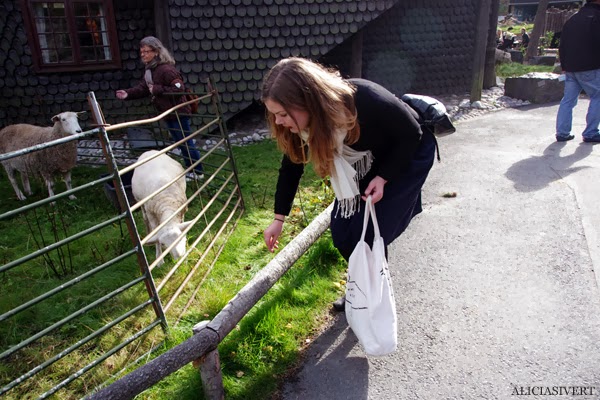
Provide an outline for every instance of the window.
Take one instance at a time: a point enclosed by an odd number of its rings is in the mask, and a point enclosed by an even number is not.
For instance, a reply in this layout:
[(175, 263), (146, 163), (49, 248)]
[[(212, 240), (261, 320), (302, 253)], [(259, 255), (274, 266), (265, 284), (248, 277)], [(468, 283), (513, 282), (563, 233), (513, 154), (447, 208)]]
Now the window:
[(34, 63), (36, 70), (41, 72), (94, 70), (112, 68), (120, 68), (120, 60), (118, 50), (114, 16), (112, 8), (112, 0), (90, 0), (86, 1), (76, 0), (52, 1), (28, 0), (22, 0), (28, 37), (32, 46)]

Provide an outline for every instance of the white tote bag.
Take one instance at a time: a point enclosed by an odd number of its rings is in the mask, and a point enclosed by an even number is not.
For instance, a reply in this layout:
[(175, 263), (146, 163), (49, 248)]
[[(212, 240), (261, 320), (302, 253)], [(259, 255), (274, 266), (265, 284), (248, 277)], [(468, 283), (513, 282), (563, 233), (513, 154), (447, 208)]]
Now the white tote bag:
[[(366, 202), (363, 227), (361, 238), (350, 257), (349, 261), (346, 294), (345, 312), (348, 323), (357, 337), (367, 355), (380, 356), (394, 352), (397, 348), (397, 321), (395, 301), (387, 261), (385, 257), (385, 247), (384, 242), (380, 234), (374, 207), (370, 195)], [(370, 216), (373, 222), (374, 230), (374, 238), (372, 250), (364, 240)]]

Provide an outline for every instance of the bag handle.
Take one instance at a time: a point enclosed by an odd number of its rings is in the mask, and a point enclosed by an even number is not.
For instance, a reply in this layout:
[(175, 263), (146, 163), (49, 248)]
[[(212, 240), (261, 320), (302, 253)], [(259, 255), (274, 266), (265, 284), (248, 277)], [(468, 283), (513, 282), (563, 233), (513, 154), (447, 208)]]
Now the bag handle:
[(372, 202), (372, 197), (373, 196), (369, 195), (366, 201), (364, 217), (362, 234), (361, 235), (361, 241), (364, 241), (368, 224), (369, 219), (370, 215), (373, 222), (374, 228), (374, 242), (380, 238), (380, 232), (376, 215), (374, 206)]

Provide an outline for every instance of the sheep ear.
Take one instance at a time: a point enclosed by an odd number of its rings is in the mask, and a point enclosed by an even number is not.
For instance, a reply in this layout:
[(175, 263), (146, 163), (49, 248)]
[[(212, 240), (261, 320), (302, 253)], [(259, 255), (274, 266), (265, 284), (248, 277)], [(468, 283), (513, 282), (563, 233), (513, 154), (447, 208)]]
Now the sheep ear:
[(85, 111), (81, 111), (76, 113), (78, 116), (83, 115), (87, 113), (87, 111), (83, 110)]
[(59, 115), (56, 115), (52, 117), (51, 120), (52, 122), (56, 122), (60, 120), (60, 119)]
[(186, 221), (188, 222), (183, 222), (179, 224), (178, 223), (178, 228), (182, 231), (187, 228), (187, 227), (193, 223), (193, 221)]

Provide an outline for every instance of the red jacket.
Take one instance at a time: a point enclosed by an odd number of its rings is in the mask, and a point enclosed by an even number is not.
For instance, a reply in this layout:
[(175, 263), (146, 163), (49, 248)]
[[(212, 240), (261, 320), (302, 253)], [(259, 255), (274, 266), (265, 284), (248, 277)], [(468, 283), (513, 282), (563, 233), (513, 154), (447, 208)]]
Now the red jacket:
[[(128, 95), (127, 99), (136, 99), (151, 96), (153, 104), (159, 113), (161, 113), (185, 101), (185, 96), (169, 95), (164, 95), (164, 93), (184, 93), (185, 89), (182, 76), (178, 70), (172, 64), (160, 64), (151, 69), (153, 86), (153, 93), (150, 93), (146, 80), (142, 79), (135, 87), (125, 90)], [(190, 105), (178, 109), (178, 113), (188, 114), (191, 112)], [(168, 116), (167, 119), (171, 119), (176, 118), (173, 116)]]

